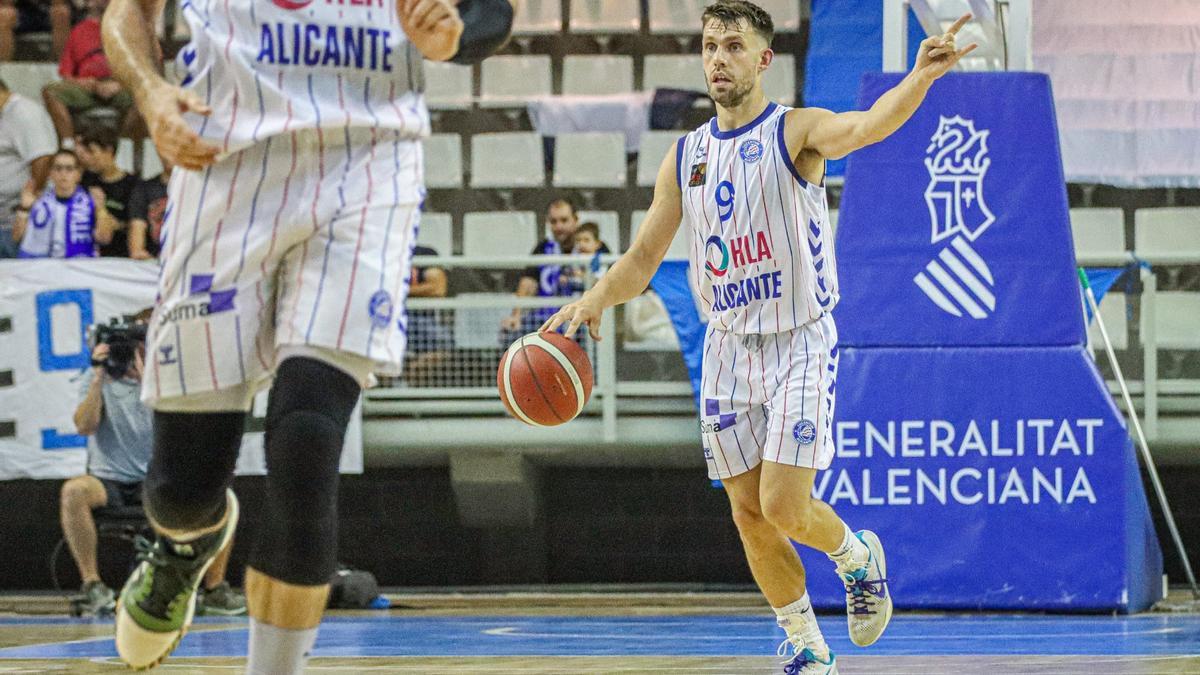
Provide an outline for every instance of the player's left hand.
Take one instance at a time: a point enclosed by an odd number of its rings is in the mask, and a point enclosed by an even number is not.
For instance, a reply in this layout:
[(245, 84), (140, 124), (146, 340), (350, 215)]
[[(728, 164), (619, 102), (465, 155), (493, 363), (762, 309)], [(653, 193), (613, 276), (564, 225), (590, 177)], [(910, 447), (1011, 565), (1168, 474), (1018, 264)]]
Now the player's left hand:
[(398, 11), (401, 24), (408, 38), (417, 48), (425, 58), (435, 61), (445, 61), (451, 59), (458, 53), (460, 40), (464, 25), (457, 8), (458, 0), (399, 0)]
[(918, 51), (916, 63), (912, 72), (931, 81), (942, 76), (966, 55), (978, 47), (978, 43), (973, 43), (959, 50), (955, 43), (956, 33), (973, 17), (969, 13), (962, 16), (951, 25), (944, 34), (927, 38), (922, 42)]

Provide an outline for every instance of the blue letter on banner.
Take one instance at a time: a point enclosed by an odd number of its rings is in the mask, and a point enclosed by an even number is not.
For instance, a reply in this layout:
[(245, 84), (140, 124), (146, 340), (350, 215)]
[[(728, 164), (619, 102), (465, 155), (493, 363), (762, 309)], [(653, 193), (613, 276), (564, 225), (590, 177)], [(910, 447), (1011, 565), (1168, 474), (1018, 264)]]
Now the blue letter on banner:
[[(36, 296), (39, 364), (41, 371), (77, 370), (88, 367), (91, 359), (86, 338), (86, 330), (93, 322), (93, 304), (92, 291), (88, 289), (74, 289), (43, 292)], [(53, 348), (53, 324), (51, 314), (53, 307), (64, 304), (73, 304), (79, 307), (80, 320), (79, 348), (75, 352), (61, 355), (55, 354)]]

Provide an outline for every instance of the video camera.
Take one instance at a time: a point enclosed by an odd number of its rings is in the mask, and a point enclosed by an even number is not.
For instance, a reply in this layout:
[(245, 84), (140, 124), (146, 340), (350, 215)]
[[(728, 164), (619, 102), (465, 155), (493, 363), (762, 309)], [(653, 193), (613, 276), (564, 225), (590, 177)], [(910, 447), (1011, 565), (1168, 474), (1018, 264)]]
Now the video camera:
[(105, 360), (92, 360), (92, 366), (102, 366), (111, 378), (118, 379), (124, 377), (133, 361), (136, 349), (145, 341), (147, 329), (146, 323), (136, 320), (133, 316), (111, 317), (109, 324), (95, 324), (91, 330), (91, 343), (92, 349), (101, 344), (109, 345), (109, 353)]

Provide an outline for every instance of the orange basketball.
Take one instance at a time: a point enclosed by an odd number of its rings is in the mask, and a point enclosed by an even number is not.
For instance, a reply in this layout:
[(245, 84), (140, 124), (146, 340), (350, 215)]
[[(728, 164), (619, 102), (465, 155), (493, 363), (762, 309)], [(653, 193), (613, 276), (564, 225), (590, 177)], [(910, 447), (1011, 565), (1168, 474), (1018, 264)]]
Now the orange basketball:
[(592, 366), (584, 350), (574, 341), (558, 333), (541, 332), (526, 335), (515, 341), (504, 354), (498, 367), (497, 380), (500, 397), (511, 416), (533, 426), (555, 426), (569, 421), (577, 416), (590, 396), (593, 383)]

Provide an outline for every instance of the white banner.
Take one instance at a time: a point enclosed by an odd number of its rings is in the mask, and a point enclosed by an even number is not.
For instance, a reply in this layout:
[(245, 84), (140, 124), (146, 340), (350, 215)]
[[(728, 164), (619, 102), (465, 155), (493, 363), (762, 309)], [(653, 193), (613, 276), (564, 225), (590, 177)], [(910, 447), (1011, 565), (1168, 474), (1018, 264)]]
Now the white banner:
[[(72, 417), (78, 402), (79, 377), (90, 365), (90, 350), (87, 340), (87, 327), (123, 315), (133, 314), (154, 303), (158, 265), (117, 259), (68, 260), (0, 261), (0, 480), (23, 478), (51, 479), (72, 477), (85, 471), (87, 439), (75, 433)], [(262, 426), (266, 399), (264, 391), (256, 401), (237, 465), (238, 474), (265, 474)], [(362, 473), (361, 405), (351, 420), (341, 461), (342, 473)]]

